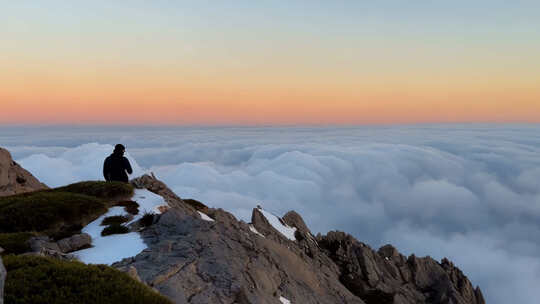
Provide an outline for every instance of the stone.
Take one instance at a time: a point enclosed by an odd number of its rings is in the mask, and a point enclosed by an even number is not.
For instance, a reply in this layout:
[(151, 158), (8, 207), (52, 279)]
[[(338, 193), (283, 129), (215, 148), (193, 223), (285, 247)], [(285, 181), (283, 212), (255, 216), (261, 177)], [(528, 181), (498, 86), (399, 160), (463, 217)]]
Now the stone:
[(81, 233), (83, 234), (77, 234), (67, 238), (62, 239), (57, 242), (57, 244), (61, 252), (66, 253), (72, 252), (78, 250), (86, 248), (91, 246), (92, 239), (90, 235), (85, 233)]
[(0, 148), (0, 196), (7, 196), (27, 192), (46, 189), (49, 187), (42, 183), (29, 172), (23, 168), (13, 160), (11, 154), (6, 149)]
[(31, 252), (38, 253), (44, 250), (51, 251), (62, 252), (60, 248), (57, 243), (53, 242), (49, 237), (45, 236), (37, 236), (29, 239), (28, 242), (31, 249)]

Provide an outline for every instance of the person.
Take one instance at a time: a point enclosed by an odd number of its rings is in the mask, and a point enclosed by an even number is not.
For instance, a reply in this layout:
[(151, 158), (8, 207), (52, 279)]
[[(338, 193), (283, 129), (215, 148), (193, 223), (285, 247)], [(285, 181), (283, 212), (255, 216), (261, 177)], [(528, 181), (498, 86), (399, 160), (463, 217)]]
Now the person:
[(132, 174), (133, 171), (129, 161), (124, 155), (125, 151), (125, 147), (121, 144), (117, 144), (112, 154), (105, 159), (103, 167), (103, 174), (106, 181), (112, 181), (129, 182), (128, 175), (126, 174)]

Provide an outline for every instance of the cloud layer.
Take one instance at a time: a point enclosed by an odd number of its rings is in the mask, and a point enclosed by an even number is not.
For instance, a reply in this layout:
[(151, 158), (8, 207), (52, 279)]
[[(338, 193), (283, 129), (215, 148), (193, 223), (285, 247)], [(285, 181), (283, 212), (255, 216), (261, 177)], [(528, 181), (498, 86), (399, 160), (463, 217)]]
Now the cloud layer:
[(325, 128), (207, 128), (21, 128), (2, 127), (0, 134), (0, 145), (7, 147), (21, 164), (50, 186), (57, 186), (80, 180), (101, 179), (101, 163), (118, 142), (126, 144), (136, 174), (151, 170), (181, 196), (196, 198), (211, 206), (225, 208), (248, 222), (252, 208), (259, 204), (280, 215), (293, 208), (301, 213), (314, 233), (337, 229), (346, 231), (375, 248), (390, 242), (406, 254), (429, 255), (437, 259), (449, 256), (484, 292), (488, 303), (534, 303), (540, 294), (536, 287), (540, 282), (540, 186), (540, 125), (440, 125), (428, 126)]

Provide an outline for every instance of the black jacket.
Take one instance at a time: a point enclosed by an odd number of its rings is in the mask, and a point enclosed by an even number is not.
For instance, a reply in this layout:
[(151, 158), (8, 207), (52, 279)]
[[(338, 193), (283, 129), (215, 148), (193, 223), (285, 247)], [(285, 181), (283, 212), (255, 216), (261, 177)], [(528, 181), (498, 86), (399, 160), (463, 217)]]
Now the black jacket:
[(129, 180), (127, 173), (132, 174), (132, 168), (127, 158), (121, 155), (113, 153), (105, 159), (103, 167), (103, 173), (105, 180), (110, 181), (115, 181), (128, 182)]

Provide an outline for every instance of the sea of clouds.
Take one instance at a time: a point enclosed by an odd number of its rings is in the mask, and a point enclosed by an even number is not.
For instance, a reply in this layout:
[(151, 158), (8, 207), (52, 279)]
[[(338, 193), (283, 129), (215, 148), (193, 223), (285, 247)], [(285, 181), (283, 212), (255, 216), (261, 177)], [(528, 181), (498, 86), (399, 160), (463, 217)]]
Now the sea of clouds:
[(370, 127), (269, 127), (265, 128), (217, 127), (36, 127), (0, 126), (0, 145), (10, 150), (17, 161), (45, 183), (53, 187), (78, 181), (103, 179), (101, 173), (103, 159), (110, 154), (115, 143), (125, 144), (136, 175), (152, 171), (182, 197), (198, 199), (213, 207), (222, 207), (249, 223), (252, 209), (258, 204), (280, 216), (292, 208), (301, 214), (312, 231), (325, 233), (330, 230), (343, 230), (375, 248), (391, 242), (404, 254), (429, 255), (437, 259), (448, 257), (477, 285), (481, 287), (489, 304), (525, 303), (535, 304), (540, 297), (540, 140), (540, 125), (472, 125), (433, 125)]

